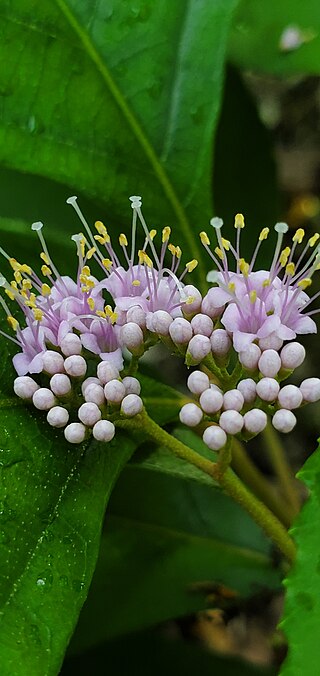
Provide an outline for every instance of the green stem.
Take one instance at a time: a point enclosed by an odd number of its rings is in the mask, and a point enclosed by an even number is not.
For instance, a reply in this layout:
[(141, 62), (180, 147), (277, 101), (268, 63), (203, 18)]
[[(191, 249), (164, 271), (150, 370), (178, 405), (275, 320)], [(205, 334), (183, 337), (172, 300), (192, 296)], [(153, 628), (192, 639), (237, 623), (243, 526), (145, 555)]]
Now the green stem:
[(293, 562), (295, 555), (295, 545), (284, 527), (271, 511), (262, 503), (247, 489), (229, 468), (222, 475), (217, 464), (210, 461), (191, 449), (157, 425), (145, 411), (132, 419), (122, 419), (115, 421), (117, 425), (123, 428), (142, 431), (157, 443), (165, 447), (179, 457), (194, 465), (217, 481), (233, 499), (241, 505), (272, 540), (289, 560)]
[(264, 440), (267, 447), (269, 456), (274, 470), (279, 480), (284, 495), (293, 512), (294, 516), (299, 513), (301, 507), (295, 486), (295, 480), (293, 474), (285, 456), (283, 447), (276, 432), (269, 422), (263, 433)]

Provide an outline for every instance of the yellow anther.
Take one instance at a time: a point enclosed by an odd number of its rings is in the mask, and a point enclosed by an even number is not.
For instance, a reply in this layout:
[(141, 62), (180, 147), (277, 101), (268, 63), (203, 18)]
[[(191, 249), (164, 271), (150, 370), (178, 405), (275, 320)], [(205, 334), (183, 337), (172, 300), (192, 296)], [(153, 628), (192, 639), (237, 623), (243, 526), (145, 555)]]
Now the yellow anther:
[(200, 239), (202, 244), (205, 245), (210, 245), (210, 240), (206, 232), (205, 231), (201, 231), (203, 232), (200, 232)]
[(100, 221), (96, 221), (95, 224), (94, 224), (97, 231), (100, 235), (104, 235), (107, 234), (107, 230), (105, 225)]
[(87, 279), (88, 279), (86, 275), (80, 274), (79, 277), (80, 281), (82, 284), (86, 284), (87, 283)]
[(32, 287), (32, 283), (30, 279), (23, 279), (22, 284), (23, 291), (24, 290), (30, 290)]
[(176, 254), (175, 252), (176, 258), (180, 259), (182, 254), (182, 251), (180, 247), (178, 246), (176, 246)]
[(32, 273), (32, 270), (30, 266), (26, 264), (22, 264), (20, 267), (20, 271), (21, 273), (25, 273), (29, 275), (33, 274)]
[(153, 263), (150, 257), (146, 254), (145, 253), (144, 260), (144, 261), (147, 266), (147, 267), (151, 268), (153, 267)]
[(221, 241), (224, 249), (228, 251), (230, 250), (230, 241), (224, 238), (221, 238)]
[(15, 259), (10, 257), (9, 262), (10, 265), (14, 271), (19, 270), (20, 270), (21, 264)]
[(140, 280), (136, 279), (132, 281), (132, 286), (139, 287), (141, 284)]
[(288, 276), (293, 276), (295, 272), (295, 264), (292, 262), (287, 264), (285, 271)]
[(83, 258), (85, 255), (85, 247), (86, 241), (85, 237), (82, 237), (82, 239), (80, 241), (81, 254)]
[(17, 282), (14, 280), (13, 279), (10, 283), (11, 287), (17, 290), (18, 286), (17, 287)]
[(281, 253), (279, 259), (280, 265), (284, 268), (287, 264), (288, 259), (291, 251), (289, 247), (286, 247)]
[(119, 242), (121, 246), (128, 246), (128, 243), (126, 235), (123, 233), (121, 233), (119, 237)]
[(21, 271), (16, 270), (14, 273), (15, 280), (19, 283), (22, 281), (22, 276), (20, 272)]
[(103, 318), (106, 318), (106, 314), (103, 311), (99, 310), (97, 312), (96, 310), (96, 315)]
[(263, 287), (267, 287), (270, 286), (271, 282), (272, 281), (268, 278), (264, 280), (262, 284)]
[(87, 252), (86, 256), (88, 260), (90, 260), (96, 252), (96, 248), (95, 247), (91, 247), (93, 248), (90, 248)]
[(43, 312), (38, 308), (34, 308), (33, 311), (34, 319), (37, 321), (41, 321), (43, 317)]
[(36, 307), (36, 295), (33, 293), (32, 292), (29, 296), (29, 298), (26, 293), (22, 292), (22, 295), (26, 298), (25, 305), (33, 309), (34, 308)]
[(318, 240), (320, 236), (318, 233), (315, 233), (309, 240), (309, 246), (312, 247), (315, 245)]
[(87, 300), (88, 305), (91, 311), (94, 311), (95, 307), (95, 302), (93, 298), (89, 297)]
[(27, 291), (21, 290), (20, 293), (20, 295), (24, 298), (28, 299), (28, 296)]
[(177, 255), (176, 254), (176, 249), (175, 245), (171, 244), (169, 244), (168, 247), (168, 249), (173, 256)]
[(305, 233), (304, 229), (303, 228), (299, 228), (295, 233), (292, 238), (292, 241), (295, 242), (301, 243), (304, 237)]
[(7, 321), (10, 327), (16, 332), (19, 327), (19, 323), (14, 317), (10, 316), (8, 316), (7, 319)]
[(88, 278), (86, 278), (86, 287), (87, 285), (88, 289), (91, 289), (95, 287), (95, 283), (92, 279)]
[(43, 260), (46, 265), (50, 265), (50, 260), (46, 253), (45, 252), (41, 252), (40, 254), (40, 258)]
[(167, 226), (163, 228), (162, 233), (162, 242), (164, 243), (168, 241), (171, 233), (171, 228), (168, 226)]
[(235, 289), (235, 283), (233, 282), (229, 282), (228, 286), (228, 290), (232, 293), (234, 293)]
[(218, 247), (216, 247), (215, 250), (214, 250), (218, 257), (222, 260), (224, 260), (224, 252)]
[(81, 274), (82, 275), (86, 277), (90, 276), (91, 274), (90, 267), (88, 265), (84, 265), (82, 269)]
[(107, 258), (106, 258), (101, 261), (104, 268), (108, 270), (111, 268), (113, 264), (111, 260)]
[(267, 238), (269, 234), (269, 229), (270, 228), (266, 227), (262, 229), (259, 236), (259, 241), (263, 241), (263, 240), (267, 239)]
[(257, 298), (257, 292), (256, 290), (252, 290), (251, 292), (250, 290), (249, 298), (250, 296), (250, 301), (253, 305), (254, 304)]
[(47, 296), (50, 295), (51, 291), (51, 289), (49, 285), (45, 283), (43, 283), (41, 289), (41, 293), (43, 296)]
[(245, 261), (246, 260), (242, 258), (240, 259), (239, 260), (239, 268), (241, 273), (246, 277), (248, 276), (249, 272), (249, 264)]
[(154, 237), (156, 236), (157, 232), (155, 229), (151, 229), (153, 230), (150, 230), (149, 235), (150, 238), (153, 242)]
[(110, 238), (107, 234), (103, 236), (98, 235), (94, 235), (94, 239), (100, 243), (102, 245), (103, 245), (110, 242)]
[(310, 278), (305, 278), (301, 280), (300, 280), (297, 285), (299, 287), (303, 290), (304, 290), (309, 287), (312, 283), (312, 279)]
[(139, 250), (138, 253), (139, 262), (140, 264), (144, 264), (151, 268), (153, 267), (153, 263), (149, 256), (147, 255), (145, 251), (141, 250)]
[(192, 260), (186, 263), (186, 268), (189, 273), (190, 273), (197, 267), (198, 263), (199, 262), (195, 259), (192, 259)]
[(41, 271), (44, 277), (52, 275), (52, 270), (47, 265), (43, 265), (41, 268)]
[(86, 285), (82, 285), (84, 286), (81, 286), (81, 292), (83, 293), (87, 293), (91, 291), (90, 287)]
[(15, 300), (15, 294), (8, 289), (5, 289), (5, 292), (10, 299), (11, 300)]
[(195, 301), (195, 297), (193, 296), (188, 296), (185, 302), (186, 305), (190, 305)]
[(244, 217), (243, 214), (239, 213), (235, 215), (234, 227), (238, 229), (239, 228), (241, 229), (245, 227)]

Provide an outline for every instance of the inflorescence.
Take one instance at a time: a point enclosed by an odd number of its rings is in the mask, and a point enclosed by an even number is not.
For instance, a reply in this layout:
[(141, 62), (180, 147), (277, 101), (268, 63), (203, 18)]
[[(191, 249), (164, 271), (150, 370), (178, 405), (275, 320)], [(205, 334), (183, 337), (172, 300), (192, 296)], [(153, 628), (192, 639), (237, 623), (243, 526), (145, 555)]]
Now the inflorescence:
[[(320, 294), (308, 295), (314, 273), (320, 268), (319, 234), (315, 234), (304, 244), (305, 233), (300, 227), (292, 237), (292, 247), (281, 245), (289, 227), (283, 223), (276, 223), (277, 239), (270, 270), (253, 270), (261, 244), (269, 235), (269, 228), (262, 228), (251, 262), (247, 262), (240, 254), (240, 236), (245, 224), (241, 213), (235, 216), (236, 241), (234, 245), (222, 236), (222, 220), (214, 217), (210, 222), (216, 236), (216, 247), (212, 249), (207, 232), (200, 233), (201, 242), (216, 266), (206, 279), (212, 285), (204, 298), (194, 285), (185, 283), (185, 277), (197, 267), (196, 259), (181, 266), (182, 249), (170, 242), (171, 231), (169, 227), (162, 228), (160, 247), (156, 230), (149, 230), (142, 214), (140, 196), (131, 196), (132, 224), (130, 246), (124, 233), (119, 236), (120, 257), (113, 246), (107, 229), (101, 221), (95, 222), (95, 235), (80, 210), (76, 196), (66, 200), (76, 211), (84, 231), (73, 236), (78, 258), (77, 279), (60, 274), (51, 257), (39, 222), (32, 225), (41, 242), (41, 274), (0, 250), (11, 269), (13, 280), (0, 274), (0, 301), (12, 334), (0, 333), (14, 342), (20, 350), (12, 360), (18, 376), (14, 382), (14, 390), (17, 396), (46, 412), (49, 425), (63, 429), (68, 443), (80, 443), (92, 434), (95, 440), (109, 442), (114, 437), (117, 421), (139, 415), (143, 410), (139, 379), (128, 374), (123, 355), (131, 353), (130, 373), (147, 350), (161, 340), (173, 354), (183, 357), (188, 367), (196, 366), (187, 379), (190, 399), (180, 410), (180, 422), (198, 430), (207, 446), (214, 451), (222, 450), (233, 436), (246, 440), (260, 433), (266, 427), (269, 417), (278, 432), (289, 433), (296, 424), (295, 410), (307, 403), (320, 400), (320, 378), (308, 378), (298, 386), (283, 383), (305, 359), (305, 348), (296, 340), (298, 335), (317, 331), (312, 315), (319, 311), (310, 307)], [(136, 251), (136, 241), (142, 231), (144, 242), (142, 248)], [(12, 301), (18, 306), (20, 313), (11, 311)], [(229, 266), (229, 258), (234, 259), (233, 268)]]

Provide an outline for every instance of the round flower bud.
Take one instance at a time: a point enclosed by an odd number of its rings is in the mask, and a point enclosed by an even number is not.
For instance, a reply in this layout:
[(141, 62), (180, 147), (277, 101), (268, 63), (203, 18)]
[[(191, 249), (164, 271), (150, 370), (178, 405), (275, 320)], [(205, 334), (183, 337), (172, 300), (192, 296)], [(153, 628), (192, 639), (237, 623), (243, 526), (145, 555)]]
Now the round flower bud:
[(264, 350), (271, 349), (278, 351), (282, 346), (284, 341), (280, 338), (274, 333), (265, 338), (261, 338), (259, 341), (259, 346), (262, 351)]
[(140, 396), (136, 394), (127, 394), (122, 401), (121, 406), (121, 413), (129, 417), (132, 417), (142, 412), (143, 407), (143, 402)]
[(79, 355), (73, 355), (66, 358), (64, 362), (64, 366), (66, 373), (72, 377), (82, 377), (86, 374), (87, 366), (85, 359)]
[(274, 415), (272, 419), (272, 424), (277, 431), (284, 433), (288, 433), (292, 431), (296, 424), (297, 420), (294, 414), (290, 410), (284, 409), (279, 409)]
[(237, 389), (231, 389), (224, 394), (223, 401), (223, 410), (232, 410), (241, 411), (244, 405), (244, 398), (241, 392)]
[(43, 358), (43, 371), (51, 375), (58, 373), (64, 373), (64, 360), (61, 354), (52, 350), (47, 350), (43, 355), (42, 360)]
[(78, 416), (81, 422), (85, 425), (90, 427), (94, 425), (101, 417), (101, 411), (95, 403), (90, 402), (86, 402), (80, 406), (78, 412)]
[(267, 377), (263, 377), (256, 385), (256, 392), (259, 397), (263, 400), (268, 402), (272, 402), (277, 398), (280, 388), (279, 383), (275, 379)]
[(306, 354), (305, 348), (300, 343), (296, 342), (292, 342), (285, 345), (282, 349), (280, 354), (282, 366), (282, 368), (289, 370), (293, 370), (302, 364), (305, 358)]
[(272, 378), (276, 376), (281, 368), (281, 360), (279, 354), (275, 350), (271, 349), (266, 349), (262, 354), (259, 360), (258, 365), (259, 370), (263, 376)]
[(66, 357), (74, 355), (78, 355), (81, 354), (82, 348), (81, 340), (77, 334), (71, 333), (67, 333), (61, 341), (60, 346), (62, 352)]
[(231, 348), (232, 342), (226, 330), (224, 329), (215, 329), (212, 334), (210, 339), (211, 341), (211, 345), (212, 351), (214, 356), (221, 357), (226, 356)]
[(256, 384), (254, 380), (250, 378), (247, 378), (242, 380), (238, 383), (237, 388), (241, 393), (243, 396), (245, 404), (246, 403), (251, 403), (255, 400), (256, 396)]
[(104, 385), (110, 381), (119, 378), (119, 372), (117, 368), (112, 365), (109, 361), (101, 361), (98, 365), (97, 370), (97, 374), (98, 378), (102, 385)]
[(228, 434), (234, 435), (239, 433), (242, 429), (244, 422), (243, 416), (237, 411), (233, 410), (228, 410), (223, 412), (220, 416), (219, 424), (222, 429)]
[(223, 402), (223, 396), (221, 392), (217, 389), (211, 387), (205, 390), (201, 395), (199, 401), (201, 407), (205, 413), (210, 414), (214, 414), (218, 412), (222, 408)]
[(215, 319), (220, 316), (221, 316), (224, 310), (224, 306), (218, 307), (212, 302), (211, 293), (210, 294), (211, 288), (206, 295), (204, 297), (202, 301), (201, 308), (201, 312), (205, 314), (206, 314), (213, 319)]
[(130, 394), (134, 394), (139, 395), (141, 391), (141, 387), (140, 383), (137, 378), (130, 376), (125, 376), (127, 377), (123, 378), (122, 382), (125, 388), (126, 395)]
[(187, 285), (183, 287), (184, 296), (188, 295), (188, 302), (183, 304), (182, 308), (185, 315), (190, 316), (200, 311), (202, 299), (201, 293), (199, 291), (195, 286), (191, 285)]
[(122, 345), (126, 347), (129, 351), (134, 352), (138, 350), (143, 343), (144, 338), (142, 330), (137, 324), (133, 322), (128, 323), (123, 325), (120, 330), (120, 341)]
[(299, 388), (294, 385), (289, 384), (280, 389), (278, 396), (278, 401), (281, 408), (291, 410), (297, 408), (301, 405), (303, 398), (302, 394)]
[(223, 448), (227, 442), (227, 437), (226, 433), (220, 426), (216, 425), (211, 426), (206, 428), (203, 434), (202, 438), (205, 444), (212, 450), (217, 451)]
[(50, 380), (50, 387), (53, 393), (57, 396), (65, 396), (69, 394), (71, 390), (71, 382), (68, 376), (64, 374), (54, 374)]
[(147, 316), (147, 328), (153, 332), (161, 336), (165, 336), (169, 335), (169, 328), (173, 321), (172, 316), (168, 312), (161, 310), (151, 313)]
[(91, 384), (101, 385), (100, 380), (96, 377), (87, 377), (83, 382), (81, 386), (81, 390), (84, 397), (86, 389)]
[(104, 388), (104, 393), (107, 400), (111, 403), (118, 404), (122, 401), (126, 394), (125, 386), (119, 380), (113, 379), (106, 384)]
[(60, 406), (55, 406), (50, 409), (47, 415), (47, 422), (52, 426), (58, 428), (65, 427), (69, 420), (69, 415), (68, 411), (64, 408)]
[(64, 435), (66, 440), (70, 443), (77, 444), (81, 443), (84, 439), (86, 434), (86, 428), (83, 424), (79, 423), (70, 423), (64, 430)]
[(46, 388), (39, 388), (34, 394), (32, 398), (33, 403), (35, 407), (39, 410), (43, 410), (47, 411), (55, 405), (56, 401), (55, 397), (53, 393), (50, 389)]
[(84, 396), (85, 402), (92, 403), (96, 404), (98, 406), (102, 406), (105, 402), (104, 389), (100, 384), (92, 383), (85, 388)]
[(113, 423), (108, 420), (99, 420), (94, 426), (92, 432), (93, 436), (97, 441), (106, 442), (110, 442), (115, 435), (115, 427)]
[(207, 336), (197, 335), (190, 339), (187, 350), (187, 357), (191, 358), (192, 362), (196, 363), (200, 363), (211, 351), (211, 345), (210, 340)]
[(249, 433), (254, 435), (258, 434), (264, 430), (267, 424), (267, 416), (265, 412), (259, 409), (254, 408), (245, 413), (244, 418), (244, 427)]
[(213, 330), (213, 322), (211, 318), (207, 315), (199, 313), (194, 316), (191, 321), (191, 325), (194, 335), (200, 334), (205, 336), (210, 337)]
[(15, 377), (13, 388), (14, 386), (14, 391), (17, 396), (23, 399), (27, 400), (31, 400), (35, 392), (40, 389), (38, 384), (29, 376), (21, 376), (16, 378)]
[(179, 415), (180, 421), (184, 424), (190, 427), (194, 427), (198, 425), (202, 420), (203, 414), (200, 408), (196, 404), (192, 403), (186, 403), (181, 409)]
[(302, 395), (304, 401), (310, 403), (317, 402), (320, 398), (320, 378), (307, 378), (301, 383), (300, 388)]
[(209, 388), (210, 384), (209, 378), (206, 374), (198, 370), (194, 370), (189, 376), (187, 382), (188, 389), (194, 394), (199, 395), (205, 390)]
[(132, 322), (139, 325), (141, 329), (145, 329), (146, 325), (146, 312), (141, 307), (137, 305), (138, 306), (133, 306), (127, 310), (126, 320), (128, 323)]
[(189, 321), (181, 317), (177, 317), (179, 318), (174, 319), (169, 328), (169, 333), (171, 338), (174, 343), (178, 345), (182, 345), (188, 343), (192, 337), (193, 333), (191, 325)]
[(255, 343), (251, 343), (245, 350), (239, 353), (239, 360), (244, 367), (250, 370), (254, 370), (257, 368), (259, 360), (261, 355), (261, 351), (259, 347)]

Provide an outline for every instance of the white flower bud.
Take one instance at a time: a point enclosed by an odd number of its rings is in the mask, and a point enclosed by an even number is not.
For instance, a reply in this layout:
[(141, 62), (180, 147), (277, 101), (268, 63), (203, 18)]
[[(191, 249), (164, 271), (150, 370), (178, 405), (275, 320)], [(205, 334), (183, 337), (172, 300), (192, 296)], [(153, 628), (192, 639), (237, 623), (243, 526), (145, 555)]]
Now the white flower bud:
[(79, 423), (71, 423), (65, 428), (64, 433), (65, 438), (69, 443), (76, 444), (83, 442), (86, 434), (86, 428), (83, 424)]
[(127, 394), (122, 401), (121, 406), (121, 413), (129, 417), (132, 417), (142, 412), (143, 407), (143, 402), (140, 396), (136, 394)]
[(110, 381), (119, 378), (119, 372), (117, 368), (112, 365), (109, 361), (101, 361), (98, 365), (97, 370), (97, 374), (98, 378), (102, 385), (104, 385)]
[(161, 336), (169, 336), (169, 328), (173, 321), (172, 316), (168, 312), (161, 310), (151, 313), (147, 316), (147, 328), (153, 332)]
[(205, 413), (210, 414), (214, 414), (218, 412), (222, 408), (223, 402), (223, 396), (221, 392), (213, 387), (209, 387), (211, 388), (205, 390), (201, 395), (199, 401), (201, 407)]
[(254, 408), (245, 413), (244, 418), (244, 427), (249, 433), (254, 435), (258, 434), (264, 430), (267, 424), (267, 416), (265, 412), (260, 409)]
[(89, 403), (93, 403), (98, 406), (102, 406), (105, 402), (104, 389), (100, 384), (92, 383), (85, 388), (84, 397), (85, 401)]
[(278, 396), (278, 401), (281, 408), (287, 409), (291, 410), (297, 408), (301, 405), (303, 398), (302, 394), (299, 388), (294, 385), (289, 384), (280, 389)]
[(183, 304), (182, 308), (185, 315), (190, 316), (200, 311), (202, 299), (201, 293), (199, 291), (195, 286), (191, 285), (186, 285), (183, 289), (184, 295), (187, 295), (189, 299), (188, 303)]
[(104, 393), (107, 400), (111, 403), (118, 404), (122, 401), (126, 394), (125, 386), (119, 380), (113, 379), (106, 384), (104, 388)]
[(127, 376), (123, 378), (122, 382), (125, 388), (126, 395), (130, 394), (134, 394), (139, 395), (141, 391), (141, 387), (140, 383), (137, 378), (131, 376)]
[(206, 374), (198, 370), (194, 370), (189, 376), (187, 381), (187, 385), (189, 389), (193, 394), (200, 395), (205, 390), (209, 388), (210, 384), (209, 378)]
[(128, 323), (133, 322), (139, 325), (141, 329), (145, 329), (146, 327), (146, 313), (143, 309), (143, 308), (137, 305), (138, 306), (133, 306), (127, 310), (126, 320)]
[(226, 330), (224, 329), (215, 329), (212, 334), (210, 339), (211, 341), (211, 345), (212, 351), (214, 356), (221, 357), (226, 356), (231, 348), (232, 342)]
[(86, 374), (87, 366), (85, 359), (79, 355), (73, 355), (66, 358), (64, 362), (64, 366), (66, 373), (72, 377), (82, 377)]
[(306, 354), (305, 348), (300, 343), (296, 342), (292, 342), (285, 345), (282, 349), (280, 354), (282, 366), (282, 368), (289, 370), (293, 370), (302, 364), (305, 358)]
[(169, 328), (169, 333), (171, 338), (174, 343), (178, 345), (182, 345), (188, 343), (192, 337), (193, 333), (191, 325), (189, 321), (184, 318), (175, 318)]
[(80, 355), (82, 350), (82, 345), (79, 336), (73, 333), (67, 333), (61, 341), (60, 346), (62, 352), (66, 357), (74, 355)]
[(58, 373), (64, 373), (64, 360), (61, 354), (52, 350), (47, 350), (43, 355), (43, 371), (51, 375)]
[(85, 425), (90, 427), (94, 425), (97, 421), (101, 419), (101, 411), (95, 403), (91, 402), (87, 402), (82, 404), (78, 410), (78, 416), (81, 422)]
[(128, 323), (123, 325), (120, 330), (120, 341), (122, 345), (126, 347), (129, 351), (134, 352), (140, 348), (143, 343), (144, 338), (142, 330), (139, 325), (133, 322)]
[(200, 408), (196, 404), (192, 403), (186, 403), (181, 409), (179, 415), (180, 421), (184, 424), (190, 427), (194, 427), (198, 425), (202, 420), (203, 414)]
[(261, 355), (261, 351), (259, 347), (255, 343), (251, 343), (245, 350), (239, 353), (239, 360), (242, 365), (249, 370), (254, 370), (257, 368), (259, 360)]
[(256, 384), (254, 380), (250, 378), (249, 378), (241, 380), (238, 384), (237, 388), (241, 393), (243, 396), (245, 404), (246, 403), (251, 403), (255, 400), (256, 396)]
[(68, 411), (64, 408), (60, 406), (55, 406), (50, 409), (47, 415), (47, 422), (52, 426), (58, 428), (65, 427), (69, 420), (69, 415)]
[(224, 394), (223, 401), (223, 410), (235, 410), (240, 412), (244, 405), (244, 398), (241, 392), (237, 389), (231, 389)]
[(13, 388), (14, 386), (14, 391), (17, 396), (23, 399), (31, 400), (35, 392), (40, 389), (38, 384), (29, 376), (22, 376), (15, 378)]
[(35, 407), (39, 410), (44, 410), (46, 411), (53, 407), (56, 403), (55, 397), (53, 393), (50, 389), (46, 388), (39, 388), (34, 394), (32, 398), (33, 403)]
[(191, 357), (192, 362), (196, 363), (200, 363), (211, 351), (211, 343), (209, 338), (201, 335), (197, 335), (190, 339), (187, 350), (187, 358)]
[(86, 389), (89, 385), (94, 384), (99, 385), (101, 384), (99, 379), (96, 377), (87, 377), (83, 382), (81, 386), (81, 390), (84, 397)]
[(65, 396), (69, 394), (71, 390), (71, 382), (68, 376), (64, 374), (59, 373), (52, 376), (50, 380), (50, 387), (53, 393), (57, 396)]
[(239, 433), (242, 429), (244, 422), (243, 416), (237, 411), (231, 410), (226, 410), (220, 415), (219, 424), (224, 431), (228, 434), (234, 435)]
[(279, 383), (275, 379), (267, 377), (263, 377), (256, 385), (256, 392), (259, 397), (263, 400), (268, 402), (272, 402), (277, 398), (280, 388)]
[(216, 425), (211, 426), (206, 428), (203, 434), (202, 438), (205, 444), (212, 450), (217, 451), (223, 448), (227, 442), (227, 437), (226, 433), (220, 426)]
[(265, 338), (261, 338), (259, 341), (259, 346), (262, 351), (264, 350), (271, 349), (278, 351), (282, 346), (284, 341), (280, 338), (274, 333), (269, 336)]
[(209, 337), (211, 336), (213, 329), (213, 321), (208, 315), (199, 313), (194, 316), (191, 321), (191, 325), (194, 335), (200, 334)]
[(292, 431), (296, 424), (297, 420), (294, 414), (290, 410), (284, 409), (279, 409), (274, 415), (272, 419), (272, 424), (277, 431), (284, 433), (288, 433)]
[(320, 398), (320, 378), (307, 378), (301, 383), (300, 388), (304, 401), (310, 403), (317, 402)]
[(281, 360), (279, 354), (275, 350), (271, 349), (266, 349), (262, 354), (259, 360), (258, 365), (259, 370), (262, 375), (266, 377), (271, 377), (271, 378), (275, 377), (278, 373), (281, 367)]
[(224, 310), (224, 306), (218, 307), (217, 307), (213, 304), (211, 299), (210, 290), (209, 291), (204, 297), (202, 301), (201, 308), (201, 312), (205, 314), (206, 314), (213, 319), (215, 319), (220, 316), (221, 316)]
[(108, 420), (99, 420), (94, 426), (92, 432), (93, 436), (97, 441), (106, 442), (110, 442), (114, 438), (115, 434), (115, 427), (113, 423)]

